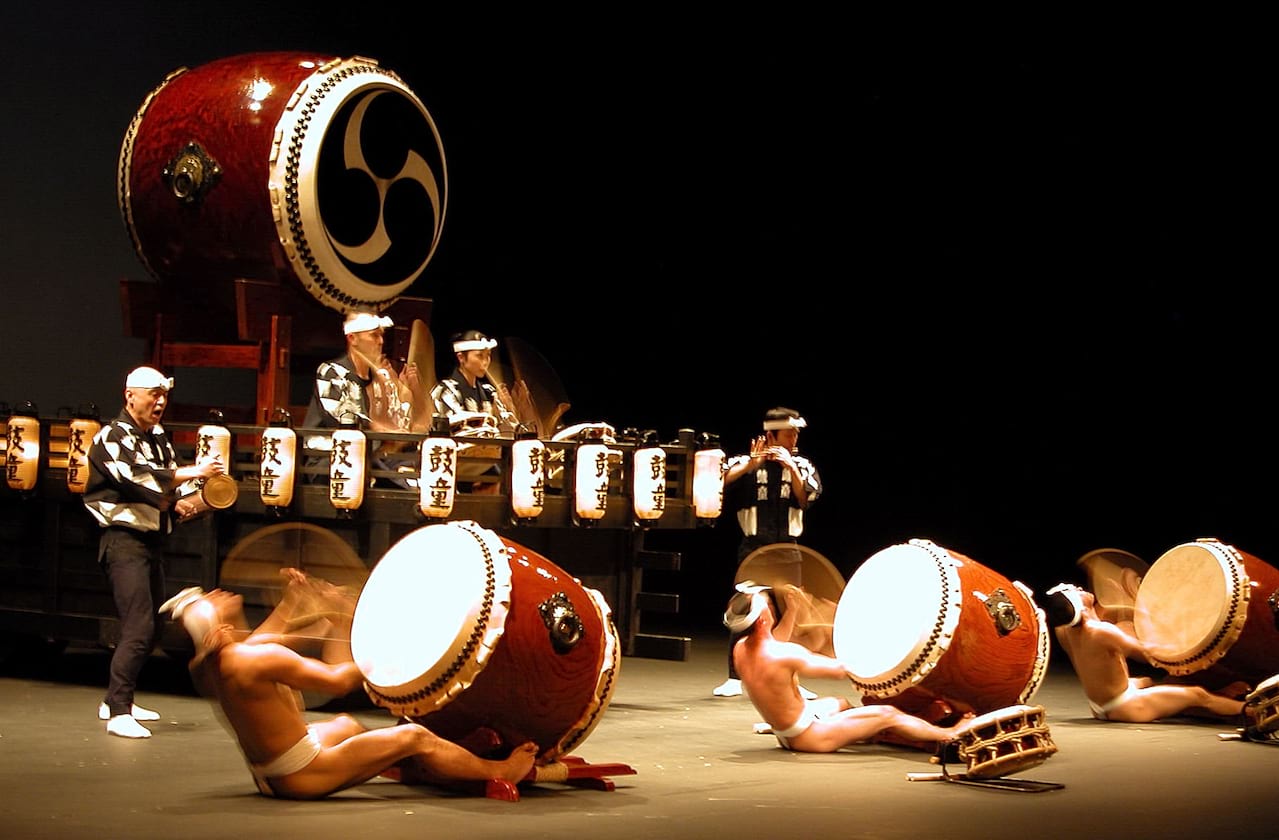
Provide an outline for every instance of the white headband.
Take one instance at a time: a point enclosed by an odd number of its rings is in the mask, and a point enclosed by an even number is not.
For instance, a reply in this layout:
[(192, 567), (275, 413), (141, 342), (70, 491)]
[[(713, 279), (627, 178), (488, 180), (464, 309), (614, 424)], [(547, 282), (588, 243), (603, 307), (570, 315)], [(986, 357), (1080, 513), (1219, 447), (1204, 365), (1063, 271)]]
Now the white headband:
[(751, 581), (745, 581), (735, 585), (739, 595), (746, 595), (750, 596), (749, 609), (745, 612), (737, 612), (732, 606), (740, 603), (742, 599), (735, 595), (729, 609), (725, 612), (723, 620), (726, 627), (733, 633), (742, 633), (754, 625), (767, 604), (767, 597), (763, 592), (770, 587), (756, 584)]
[(452, 346), (455, 353), (476, 350), (493, 349), (497, 344), (497, 340), (490, 338), (484, 338), (480, 339), (471, 339), (454, 342)]
[(806, 420), (802, 417), (787, 417), (782, 419), (764, 420), (763, 427), (763, 431), (773, 431), (791, 428), (796, 429), (802, 429), (806, 427)]
[(348, 315), (344, 324), (344, 334), (348, 335), (359, 332), (363, 332), (381, 328), (390, 328), (395, 324), (390, 317), (377, 315), (365, 312), (361, 312)]
[(1083, 599), (1078, 587), (1067, 583), (1061, 583), (1046, 591), (1046, 595), (1050, 595), (1060, 593), (1067, 598), (1074, 608), (1074, 618), (1065, 626), (1073, 626), (1077, 624), (1081, 621), (1084, 608)]
[(142, 366), (135, 369), (129, 373), (126, 379), (126, 388), (153, 389), (157, 388), (168, 391), (174, 387), (174, 377), (166, 377), (159, 371), (151, 367)]

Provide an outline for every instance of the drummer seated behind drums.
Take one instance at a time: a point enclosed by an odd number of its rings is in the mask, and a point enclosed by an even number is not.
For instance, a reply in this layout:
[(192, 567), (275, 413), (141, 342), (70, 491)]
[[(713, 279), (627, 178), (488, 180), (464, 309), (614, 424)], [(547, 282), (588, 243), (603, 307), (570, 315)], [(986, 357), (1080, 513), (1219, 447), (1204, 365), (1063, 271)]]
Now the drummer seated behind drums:
[[(502, 779), (515, 784), (525, 779), (533, 768), (537, 747), (531, 742), (520, 745), (502, 760), (487, 760), (413, 722), (369, 730), (350, 715), (342, 714), (328, 720), (310, 722), (303, 717), (298, 692), (307, 690), (344, 697), (362, 684), (362, 672), (350, 658), (350, 625), (354, 609), (353, 597), (338, 588), (291, 568), (280, 570), (286, 579), (284, 595), (276, 609), (246, 638), (241, 596), (220, 590), (204, 593), (195, 587), (184, 591), (164, 605), (191, 635), (197, 650), (188, 667), (198, 690), (217, 701), (238, 741), (259, 791), (268, 796), (292, 799), (317, 799), (362, 783), (396, 767), (404, 782), (441, 783)], [(301, 655), (289, 645), (302, 643), (301, 626), (309, 630), (318, 626), (327, 631), (323, 660)]]
[(1043, 604), (1047, 623), (1070, 660), (1087, 698), (1093, 716), (1099, 720), (1144, 723), (1181, 715), (1235, 720), (1242, 714), (1244, 702), (1240, 698), (1249, 690), (1246, 684), (1234, 683), (1215, 693), (1196, 685), (1156, 684), (1149, 676), (1130, 677), (1128, 658), (1151, 663), (1150, 655), (1143, 641), (1123, 627), (1099, 617), (1094, 594), (1069, 583), (1062, 583), (1047, 591)]
[[(414, 415), (416, 406), (426, 406), (416, 365), (409, 363), (398, 377), (383, 353), (384, 331), (394, 325), (391, 318), (367, 312), (351, 312), (343, 321), (346, 354), (320, 364), (316, 370), (312, 393), (303, 425), (309, 429), (336, 430), (346, 421), (353, 422), (363, 431), (411, 433), (429, 427), (429, 420)], [(374, 452), (371, 467), (399, 472), (401, 467), (415, 468), (416, 456), (388, 451), (394, 447), (383, 445)], [(325, 451), (332, 447), (329, 435), (309, 435), (304, 442), (308, 450)], [(394, 479), (393, 486), (411, 487), (406, 479)], [(327, 463), (327, 456), (312, 458), (309, 464)]]
[(723, 621), (730, 630), (741, 634), (733, 649), (734, 662), (745, 693), (784, 749), (825, 754), (885, 733), (915, 741), (945, 743), (953, 740), (973, 716), (969, 713), (951, 727), (940, 727), (888, 705), (853, 706), (847, 698), (830, 696), (807, 700), (799, 692), (799, 677), (848, 679), (850, 675), (844, 664), (789, 640), (802, 591), (790, 584), (785, 588), (780, 620), (775, 589), (746, 583), (738, 584), (738, 592), (730, 599)]

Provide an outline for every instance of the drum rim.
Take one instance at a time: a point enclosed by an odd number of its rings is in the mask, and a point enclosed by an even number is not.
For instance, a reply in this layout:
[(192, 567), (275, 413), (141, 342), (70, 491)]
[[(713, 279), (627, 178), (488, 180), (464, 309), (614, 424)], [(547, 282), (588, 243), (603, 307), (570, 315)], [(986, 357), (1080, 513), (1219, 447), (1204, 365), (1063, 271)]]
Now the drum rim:
[[(1249, 579), (1242, 556), (1234, 547), (1215, 539), (1200, 539), (1177, 545), (1163, 553), (1151, 566), (1139, 587), (1135, 602), (1133, 629), (1138, 638), (1148, 637), (1158, 628), (1148, 620), (1152, 609), (1149, 598), (1142, 599), (1143, 592), (1153, 592), (1153, 586), (1163, 582), (1162, 573), (1172, 565), (1173, 560), (1187, 555), (1211, 557), (1216, 563), (1226, 592), (1226, 601), (1215, 620), (1217, 624), (1196, 640), (1186, 643), (1181, 650), (1168, 652), (1158, 649), (1151, 650), (1152, 663), (1174, 675), (1184, 675), (1205, 669), (1224, 657), (1242, 634), (1247, 617), (1250, 594)], [(1169, 560), (1160, 568), (1161, 561)]]
[[(450, 529), (466, 533), (474, 538), (485, 561), (486, 580), (490, 581), (478, 603), (470, 632), (464, 636), (461, 627), (452, 642), (461, 642), (461, 648), (455, 651), (445, 650), (443, 656), (411, 680), (395, 685), (375, 684), (365, 672), (365, 691), (374, 702), (400, 716), (422, 716), (446, 705), (461, 691), (471, 684), (484, 669), (504, 630), (513, 585), (509, 560), (510, 551), (502, 537), (472, 521), (456, 521), (425, 526), (407, 535), (388, 550), (378, 565), (410, 539), (436, 529)], [(375, 565), (361, 595), (361, 601), (378, 569)], [(358, 601), (352, 627), (352, 640), (356, 635), (354, 621), (361, 614)]]
[[(927, 539), (916, 538), (903, 543), (895, 544), (882, 549), (867, 559), (861, 568), (883, 557), (890, 551), (905, 548), (931, 559), (941, 593), (941, 604), (932, 626), (926, 637), (916, 640), (912, 648), (901, 657), (893, 667), (874, 675), (862, 675), (855, 672), (850, 663), (849, 671), (851, 683), (863, 694), (878, 698), (896, 696), (924, 679), (944, 656), (959, 625), (962, 611), (962, 584), (956, 558), (946, 549)], [(836, 612), (836, 644), (841, 637), (839, 613), (845, 602), (842, 597)], [(850, 578), (845, 590), (846, 595), (860, 568)]]

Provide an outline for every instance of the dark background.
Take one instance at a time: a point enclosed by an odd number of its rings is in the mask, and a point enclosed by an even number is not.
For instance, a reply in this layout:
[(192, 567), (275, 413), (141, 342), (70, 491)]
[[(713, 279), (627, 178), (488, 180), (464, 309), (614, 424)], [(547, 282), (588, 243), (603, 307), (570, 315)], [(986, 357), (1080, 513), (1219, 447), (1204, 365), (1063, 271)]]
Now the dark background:
[[(804, 541), (847, 574), (879, 548), (923, 536), (1041, 589), (1071, 575), (1080, 554), (1108, 545), (1154, 560), (1169, 547), (1210, 535), (1264, 558), (1279, 558), (1271, 521), (1269, 253), (1260, 244), (1270, 232), (1272, 69), (1250, 42), (1248, 20), (1072, 21), (911, 21), (904, 25), (796, 13), (694, 20), (678, 7), (587, 13), (485, 10), (465, 17), (416, 6), (53, 2), (7, 9), (0, 63), (7, 107), (0, 202), (5, 258), (3, 402), (35, 401), (44, 414), (91, 399), (113, 414), (124, 372), (141, 361), (141, 342), (123, 337), (117, 281), (146, 278), (118, 214), (114, 181), (122, 135), (145, 96), (173, 69), (246, 52), (301, 49), (371, 57), (400, 75), (428, 108), (443, 138), (449, 170), (449, 202), (441, 246), (411, 294), (433, 298), (436, 342), (466, 326), (530, 341), (556, 366), (573, 406), (564, 419), (657, 429), (668, 440), (683, 426), (719, 434), (730, 454), (744, 449), (767, 407), (789, 404), (810, 420), (800, 448), (819, 465), (827, 490), (810, 514)], [(686, 552), (681, 585), (713, 621), (733, 572), (737, 528), (726, 520), (712, 530), (657, 535), (652, 542)], [(188, 398), (207, 385), (198, 371), (177, 373)]]

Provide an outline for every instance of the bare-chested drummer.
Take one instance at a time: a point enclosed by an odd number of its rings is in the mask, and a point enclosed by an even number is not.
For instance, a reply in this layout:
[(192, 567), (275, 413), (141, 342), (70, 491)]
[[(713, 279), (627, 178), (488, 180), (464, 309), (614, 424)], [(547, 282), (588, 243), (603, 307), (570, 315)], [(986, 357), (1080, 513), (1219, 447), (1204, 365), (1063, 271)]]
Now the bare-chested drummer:
[(1046, 621), (1070, 659), (1087, 698), (1093, 716), (1099, 720), (1144, 723), (1181, 715), (1236, 720), (1242, 713), (1244, 703), (1242, 698), (1250, 688), (1244, 683), (1233, 683), (1216, 694), (1200, 686), (1162, 683), (1158, 685), (1148, 676), (1131, 677), (1127, 659), (1151, 663), (1150, 653), (1143, 641), (1120, 625), (1105, 620), (1098, 615), (1094, 594), (1069, 583), (1062, 583), (1047, 591), (1043, 600)]
[[(532, 742), (521, 745), (503, 760), (487, 760), (410, 722), (370, 730), (348, 714), (310, 723), (303, 717), (299, 692), (306, 690), (342, 697), (362, 685), (362, 673), (350, 657), (349, 632), (354, 605), (352, 597), (333, 585), (308, 577), (298, 569), (283, 569), (286, 582), (282, 603), (246, 638), (241, 596), (224, 591), (186, 590), (164, 606), (191, 634), (197, 650), (189, 666), (196, 687), (205, 695), (216, 698), (241, 747), (260, 793), (281, 798), (315, 799), (358, 785), (396, 767), (404, 782), (445, 783), (499, 779), (518, 784), (533, 768), (537, 747)], [(323, 614), (335, 626), (322, 660), (301, 655), (287, 644), (295, 641), (299, 614), (306, 623)]]
[(734, 634), (743, 633), (733, 648), (734, 664), (742, 682), (743, 690), (783, 748), (803, 752), (833, 752), (854, 743), (868, 741), (881, 734), (896, 735), (914, 742), (949, 743), (973, 716), (969, 714), (951, 727), (940, 727), (888, 705), (853, 706), (847, 698), (830, 696), (807, 700), (799, 692), (799, 677), (849, 679), (849, 672), (841, 662), (788, 640), (796, 611), (789, 607), (804, 596), (795, 586), (787, 586), (783, 594), (786, 607), (779, 609), (774, 588), (742, 583), (729, 603), (723, 622)]

